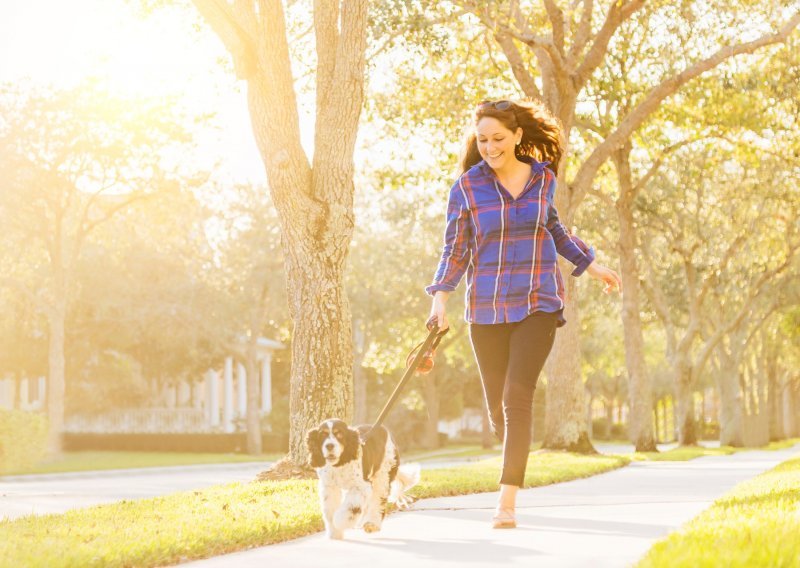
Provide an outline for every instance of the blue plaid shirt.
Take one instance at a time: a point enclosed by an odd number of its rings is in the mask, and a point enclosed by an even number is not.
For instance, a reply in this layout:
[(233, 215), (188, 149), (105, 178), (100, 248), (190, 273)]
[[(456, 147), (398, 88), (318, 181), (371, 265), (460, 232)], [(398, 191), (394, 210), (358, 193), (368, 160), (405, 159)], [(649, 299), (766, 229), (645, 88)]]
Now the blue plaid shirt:
[(572, 276), (579, 276), (595, 258), (594, 250), (568, 231), (560, 221), (554, 203), (557, 176), (547, 167), (548, 163), (526, 159), (531, 165), (531, 176), (526, 186), (516, 199), (504, 188), (489, 165), (481, 161), (459, 177), (450, 190), (442, 255), (432, 283), (424, 289), (431, 295), (438, 291), (454, 291), (465, 272), (467, 278), (465, 320), (470, 323), (485, 324), (507, 323), (520, 321), (535, 311), (559, 313), (559, 326), (563, 325), (564, 285), (557, 261), (558, 253), (575, 265)]

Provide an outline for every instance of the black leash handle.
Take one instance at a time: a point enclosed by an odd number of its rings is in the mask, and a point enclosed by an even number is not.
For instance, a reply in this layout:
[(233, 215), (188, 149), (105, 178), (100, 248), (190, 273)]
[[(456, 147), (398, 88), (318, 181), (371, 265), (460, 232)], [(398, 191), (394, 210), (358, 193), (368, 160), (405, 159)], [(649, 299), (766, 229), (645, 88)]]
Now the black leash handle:
[(439, 332), (438, 324), (436, 316), (432, 316), (426, 323), (429, 333), (409, 366), (373, 425), (370, 431), (371, 432), (381, 424), (396, 401), (402, 389), (417, 369), (423, 359), (431, 349), (435, 349), (438, 345), (442, 337), (447, 333), (448, 329)]

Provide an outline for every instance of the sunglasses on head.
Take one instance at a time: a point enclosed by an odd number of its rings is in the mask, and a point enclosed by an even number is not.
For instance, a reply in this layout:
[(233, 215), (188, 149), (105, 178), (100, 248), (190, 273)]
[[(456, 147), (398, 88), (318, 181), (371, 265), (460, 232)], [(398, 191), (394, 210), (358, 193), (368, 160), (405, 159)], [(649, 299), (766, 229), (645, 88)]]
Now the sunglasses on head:
[(484, 101), (478, 104), (478, 110), (486, 107), (491, 107), (497, 110), (503, 111), (511, 109), (513, 103), (508, 100), (501, 100), (497, 101)]

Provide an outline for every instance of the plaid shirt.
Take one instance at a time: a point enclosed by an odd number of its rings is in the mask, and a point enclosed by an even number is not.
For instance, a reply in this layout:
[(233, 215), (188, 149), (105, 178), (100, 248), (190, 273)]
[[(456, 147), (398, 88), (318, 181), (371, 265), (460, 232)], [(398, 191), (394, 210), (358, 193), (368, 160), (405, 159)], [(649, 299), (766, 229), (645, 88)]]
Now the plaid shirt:
[(576, 266), (572, 276), (579, 276), (595, 258), (594, 250), (568, 231), (560, 221), (554, 203), (556, 177), (546, 164), (530, 160), (532, 175), (521, 194), (515, 199), (500, 183), (491, 168), (483, 160), (460, 176), (450, 191), (446, 217), (443, 251), (433, 283), (424, 290), (431, 296), (437, 291), (454, 291), (466, 270), (467, 279), (465, 320), (470, 323), (491, 324), (520, 321), (535, 311), (559, 313), (559, 326), (563, 325), (564, 287), (557, 261), (557, 252)]

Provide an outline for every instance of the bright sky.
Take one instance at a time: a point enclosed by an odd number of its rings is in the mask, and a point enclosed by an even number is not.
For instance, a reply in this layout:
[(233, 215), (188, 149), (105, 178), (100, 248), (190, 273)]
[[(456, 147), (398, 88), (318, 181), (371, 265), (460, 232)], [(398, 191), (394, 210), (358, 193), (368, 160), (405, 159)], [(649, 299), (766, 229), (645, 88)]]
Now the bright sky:
[[(236, 80), (230, 68), (230, 59), (218, 38), (205, 26), (195, 26), (194, 14), (177, 8), (159, 10), (144, 19), (137, 11), (137, 2), (130, 0), (0, 0), (0, 81), (14, 81), (24, 77), (36, 83), (49, 83), (57, 87), (73, 84), (88, 76), (102, 77), (114, 90), (133, 95), (180, 95), (187, 109), (200, 113), (217, 112), (222, 130), (205, 133), (199, 141), (201, 159), (222, 159), (224, 165), (219, 174), (240, 181), (264, 182), (264, 169), (253, 139), (245, 97), (245, 83)], [(311, 140), (312, 125), (304, 124), (304, 139)]]

